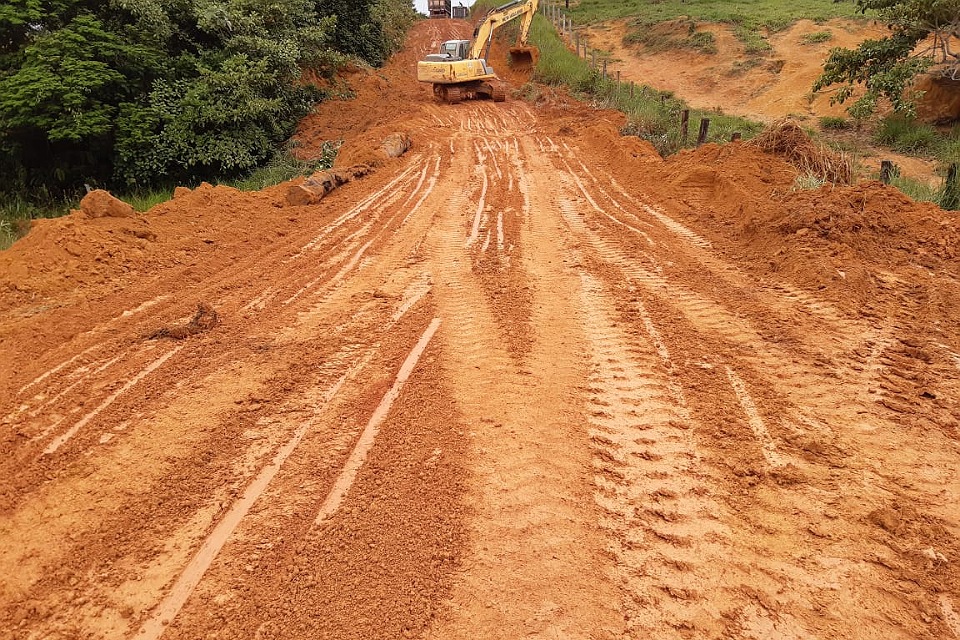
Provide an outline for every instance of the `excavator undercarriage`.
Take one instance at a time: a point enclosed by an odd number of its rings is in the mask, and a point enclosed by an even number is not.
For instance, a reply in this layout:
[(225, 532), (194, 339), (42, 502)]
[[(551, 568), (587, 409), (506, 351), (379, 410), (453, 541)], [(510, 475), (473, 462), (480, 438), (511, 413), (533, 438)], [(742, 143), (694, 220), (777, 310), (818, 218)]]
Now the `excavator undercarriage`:
[(506, 91), (502, 83), (498, 80), (492, 81), (475, 81), (459, 83), (455, 85), (439, 84), (433, 84), (434, 95), (442, 101), (452, 104), (456, 104), (464, 100), (484, 98), (491, 99), (495, 102), (503, 102), (506, 98)]

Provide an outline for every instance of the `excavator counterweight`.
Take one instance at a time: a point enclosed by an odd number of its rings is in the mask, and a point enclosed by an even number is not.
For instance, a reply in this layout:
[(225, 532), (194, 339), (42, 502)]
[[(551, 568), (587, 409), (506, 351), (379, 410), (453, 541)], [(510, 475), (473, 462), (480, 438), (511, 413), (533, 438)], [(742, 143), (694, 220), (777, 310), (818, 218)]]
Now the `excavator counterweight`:
[(538, 0), (513, 0), (487, 13), (477, 27), (472, 40), (453, 40), (442, 43), (439, 52), (431, 54), (418, 63), (418, 81), (432, 83), (434, 92), (439, 99), (451, 103), (456, 103), (462, 100), (486, 97), (498, 102), (505, 100), (505, 89), (487, 60), (494, 32), (512, 20), (522, 17), (520, 33), (515, 46), (510, 48), (511, 61), (514, 66), (523, 69), (533, 68), (539, 57), (539, 49), (527, 44), (529, 30), (538, 5)]

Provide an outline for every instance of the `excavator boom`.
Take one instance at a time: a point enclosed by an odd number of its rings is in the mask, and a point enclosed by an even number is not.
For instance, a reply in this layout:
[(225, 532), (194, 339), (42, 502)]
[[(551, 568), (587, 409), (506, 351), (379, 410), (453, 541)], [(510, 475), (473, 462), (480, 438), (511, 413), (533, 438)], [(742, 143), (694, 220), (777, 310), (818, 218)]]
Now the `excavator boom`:
[(517, 47), (526, 46), (530, 27), (538, 5), (538, 0), (514, 0), (491, 11), (477, 27), (471, 47), (469, 57), (475, 59), (487, 57), (484, 52), (485, 48), (489, 53), (489, 47), (492, 40), (493, 33), (503, 25), (523, 15)]
[(449, 41), (442, 44), (440, 53), (428, 55), (427, 59), (418, 63), (418, 81), (431, 83), (436, 96), (448, 102), (455, 103), (467, 98), (488, 97), (498, 101), (505, 100), (505, 92), (494, 71), (487, 62), (493, 35), (502, 26), (518, 18), (523, 17), (517, 42), (510, 50), (514, 65), (531, 66), (539, 53), (536, 48), (527, 46), (529, 30), (538, 5), (538, 0), (513, 0), (490, 11), (477, 26), (472, 41)]

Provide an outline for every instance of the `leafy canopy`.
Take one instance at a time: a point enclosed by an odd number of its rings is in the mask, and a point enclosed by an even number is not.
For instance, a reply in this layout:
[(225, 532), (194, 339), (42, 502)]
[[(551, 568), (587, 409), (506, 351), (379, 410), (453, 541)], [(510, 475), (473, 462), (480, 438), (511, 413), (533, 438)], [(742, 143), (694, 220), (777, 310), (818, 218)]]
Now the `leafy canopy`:
[[(867, 40), (854, 50), (835, 48), (825, 63), (823, 73), (814, 84), (813, 91), (820, 91), (833, 85), (839, 85), (831, 102), (843, 103), (852, 97), (856, 86), (861, 86), (865, 90), (848, 110), (855, 117), (861, 118), (871, 115), (876, 109), (881, 100), (889, 100), (895, 111), (913, 116), (916, 94), (908, 90), (916, 76), (932, 67), (938, 67), (941, 73), (956, 77), (960, 62), (960, 55), (955, 54), (951, 48), (960, 32), (960, 0), (856, 0), (860, 12), (874, 11), (880, 19), (888, 23), (891, 33), (884, 38)], [(929, 38), (932, 45), (925, 48), (919, 46)]]
[(408, 0), (3, 0), (0, 4), (0, 175), (4, 175), (0, 190), (29, 196), (38, 192), (67, 194), (85, 184), (133, 188), (234, 177), (267, 162), (323, 93), (301, 81), (305, 67), (329, 76), (350, 54), (379, 65), (398, 47), (415, 14)]

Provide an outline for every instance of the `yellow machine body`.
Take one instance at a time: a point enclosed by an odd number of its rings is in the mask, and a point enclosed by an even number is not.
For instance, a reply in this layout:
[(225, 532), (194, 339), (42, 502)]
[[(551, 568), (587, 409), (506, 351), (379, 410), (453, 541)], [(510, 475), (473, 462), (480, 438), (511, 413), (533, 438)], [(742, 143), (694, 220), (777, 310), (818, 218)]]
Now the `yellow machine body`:
[(436, 84), (454, 84), (473, 81), (494, 79), (495, 75), (489, 72), (482, 59), (469, 59), (447, 62), (419, 61), (417, 69), (418, 81)]

